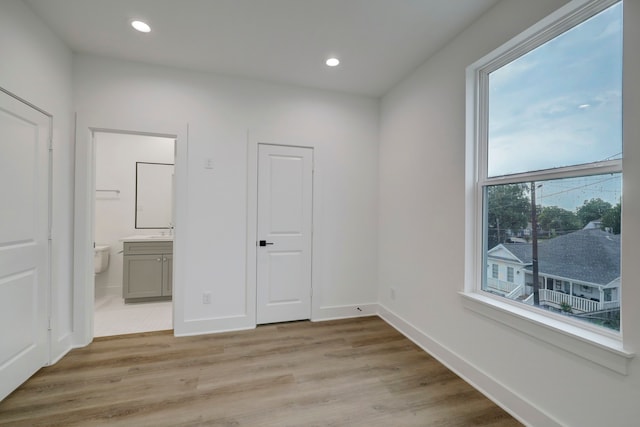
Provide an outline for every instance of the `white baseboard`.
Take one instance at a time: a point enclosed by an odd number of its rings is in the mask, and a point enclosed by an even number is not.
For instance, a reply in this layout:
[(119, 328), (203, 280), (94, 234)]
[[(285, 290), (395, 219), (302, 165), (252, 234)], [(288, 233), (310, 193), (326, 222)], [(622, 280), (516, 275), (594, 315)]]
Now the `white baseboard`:
[(61, 360), (71, 351), (75, 349), (82, 348), (86, 347), (86, 345), (70, 345), (69, 347), (62, 352), (56, 355), (54, 355), (54, 358), (48, 363), (43, 366), (43, 367), (52, 366), (59, 362)]
[(202, 335), (216, 333), (230, 332), (243, 330), (254, 329), (256, 326), (255, 322), (248, 316), (239, 315), (219, 318), (205, 319), (198, 319), (188, 320), (179, 324), (174, 321), (174, 336), (189, 336)]
[[(174, 323), (174, 332), (175, 336), (187, 336), (236, 331), (241, 330), (254, 329), (256, 326), (255, 319), (249, 316), (240, 315), (221, 318), (203, 319), (196, 319), (188, 320), (180, 324)], [(372, 303), (365, 304), (338, 306), (322, 307), (314, 311), (312, 315), (312, 321), (321, 321), (378, 315), (378, 304)]]
[(483, 372), (472, 364), (422, 332), (414, 326), (382, 305), (379, 305), (378, 315), (389, 324), (475, 388), (525, 425), (532, 426), (538, 426), (561, 427), (560, 423), (526, 400)]
[(314, 310), (311, 321), (323, 321), (339, 319), (378, 315), (378, 303), (368, 303), (366, 304), (349, 305), (339, 306), (333, 306), (321, 307)]

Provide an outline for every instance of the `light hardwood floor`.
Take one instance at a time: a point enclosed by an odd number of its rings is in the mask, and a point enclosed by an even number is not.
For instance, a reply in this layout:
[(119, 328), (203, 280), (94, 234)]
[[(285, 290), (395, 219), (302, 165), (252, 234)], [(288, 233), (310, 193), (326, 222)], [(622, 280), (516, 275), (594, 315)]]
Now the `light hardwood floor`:
[(518, 426), (518, 422), (379, 318), (369, 317), (325, 322), (297, 322), (260, 326), (256, 330), (177, 338), (169, 331), (98, 338), (88, 347), (72, 351), (55, 365), (42, 369), (0, 404), (0, 425), (29, 426), (369, 426)]

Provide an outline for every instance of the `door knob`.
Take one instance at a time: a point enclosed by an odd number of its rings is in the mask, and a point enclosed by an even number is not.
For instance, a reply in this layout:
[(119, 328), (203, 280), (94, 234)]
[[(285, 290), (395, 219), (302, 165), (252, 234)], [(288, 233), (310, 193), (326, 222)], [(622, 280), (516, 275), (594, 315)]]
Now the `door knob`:
[(268, 245), (272, 245), (275, 243), (271, 242), (267, 242), (266, 240), (260, 240), (259, 242), (259, 246), (263, 247)]

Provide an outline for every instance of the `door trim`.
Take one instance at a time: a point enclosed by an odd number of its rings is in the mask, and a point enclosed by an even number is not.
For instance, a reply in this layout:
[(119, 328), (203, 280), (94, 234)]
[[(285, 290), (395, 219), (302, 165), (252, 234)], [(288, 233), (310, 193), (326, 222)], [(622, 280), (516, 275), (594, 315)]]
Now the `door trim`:
[[(93, 258), (93, 247), (95, 220), (95, 146), (94, 133), (99, 132), (163, 137), (175, 139), (175, 177), (174, 218), (175, 222), (173, 280), (173, 317), (174, 335), (184, 322), (183, 295), (183, 260), (186, 255), (186, 234), (187, 202), (188, 124), (158, 130), (154, 132), (128, 130), (144, 128), (138, 123), (129, 123), (129, 129), (118, 126), (91, 126), (90, 122), (81, 116), (76, 119), (74, 231), (74, 304), (73, 309), (74, 347), (85, 346), (92, 342), (94, 336), (93, 329), (94, 302), (95, 292)], [(103, 123), (110, 120), (94, 120)]]
[(276, 135), (271, 135), (261, 132), (249, 130), (247, 145), (247, 213), (246, 270), (246, 304), (245, 315), (252, 325), (257, 325), (257, 245), (258, 237), (257, 232), (258, 210), (258, 148), (259, 144), (313, 149), (312, 225), (311, 284), (312, 289), (311, 302), (311, 321), (319, 318), (320, 304), (322, 294), (320, 289), (321, 277), (319, 265), (320, 259), (321, 227), (322, 221), (321, 214), (322, 210), (321, 201), (322, 187), (321, 174), (319, 170), (319, 148), (314, 144), (310, 144), (303, 138), (294, 138)]

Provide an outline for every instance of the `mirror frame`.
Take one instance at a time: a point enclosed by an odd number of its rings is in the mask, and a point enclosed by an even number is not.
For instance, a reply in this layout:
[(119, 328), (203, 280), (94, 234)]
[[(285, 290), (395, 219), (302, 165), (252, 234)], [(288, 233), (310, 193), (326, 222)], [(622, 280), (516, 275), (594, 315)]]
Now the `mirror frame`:
[[(139, 183), (139, 164), (154, 165), (158, 165), (171, 166), (175, 168), (175, 163), (167, 163), (145, 162), (136, 162), (136, 182), (135, 189), (134, 212), (134, 229), (171, 229), (171, 219), (168, 223), (167, 226), (163, 227), (162, 226), (158, 227), (143, 226), (139, 225), (138, 210)], [(170, 198), (169, 203), (170, 209), (172, 209), (171, 200)]]

